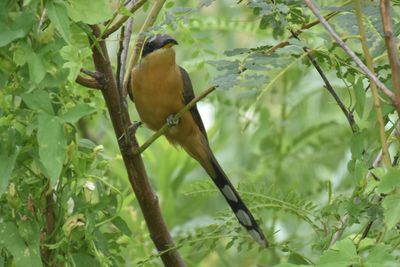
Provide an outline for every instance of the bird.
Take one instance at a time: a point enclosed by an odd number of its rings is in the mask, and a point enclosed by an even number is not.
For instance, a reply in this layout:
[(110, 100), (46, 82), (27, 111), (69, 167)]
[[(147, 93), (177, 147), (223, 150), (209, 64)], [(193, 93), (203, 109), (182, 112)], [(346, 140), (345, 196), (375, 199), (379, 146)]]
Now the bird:
[(193, 107), (181, 117), (178, 121), (174, 121), (174, 116), (195, 97), (191, 80), (187, 71), (176, 63), (176, 57), (174, 47), (179, 44), (174, 38), (167, 34), (156, 34), (146, 40), (143, 45), (140, 62), (133, 67), (130, 74), (130, 85), (128, 91), (130, 97), (134, 103), (141, 121), (145, 126), (154, 131), (158, 131), (166, 122), (170, 126), (164, 135), (172, 145), (181, 147), (202, 166), (224, 197), (239, 222), (256, 242), (262, 247), (268, 247), (268, 242), (260, 227), (234, 187), (215, 157), (210, 147), (206, 131), (199, 112), (196, 106)]

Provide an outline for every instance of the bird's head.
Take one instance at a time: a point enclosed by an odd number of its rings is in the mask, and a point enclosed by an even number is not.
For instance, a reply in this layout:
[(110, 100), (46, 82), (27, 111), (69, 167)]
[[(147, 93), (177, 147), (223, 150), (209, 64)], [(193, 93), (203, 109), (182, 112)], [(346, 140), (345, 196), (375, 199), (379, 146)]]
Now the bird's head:
[(170, 50), (171, 47), (178, 44), (178, 42), (172, 37), (166, 34), (158, 34), (146, 40), (142, 52), (142, 58), (144, 58), (149, 55), (153, 53), (158, 52), (167, 51), (166, 49)]

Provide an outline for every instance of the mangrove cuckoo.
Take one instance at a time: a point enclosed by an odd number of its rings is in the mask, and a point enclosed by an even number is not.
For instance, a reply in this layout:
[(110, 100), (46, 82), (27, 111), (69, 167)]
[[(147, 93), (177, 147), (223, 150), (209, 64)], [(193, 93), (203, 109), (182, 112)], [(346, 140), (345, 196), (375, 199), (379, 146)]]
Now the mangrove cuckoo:
[(268, 244), (266, 238), (249, 210), (246, 206), (217, 161), (210, 148), (204, 125), (196, 106), (182, 116), (178, 122), (173, 122), (173, 116), (195, 97), (191, 81), (187, 72), (175, 63), (175, 53), (173, 46), (179, 43), (171, 36), (164, 34), (158, 34), (147, 40), (144, 45), (140, 64), (136, 65), (131, 72), (129, 93), (136, 106), (137, 111), (143, 123), (152, 130), (157, 131), (167, 122), (170, 126), (164, 135), (171, 144), (180, 146), (203, 167), (221, 192), (240, 223), (259, 244), (265, 248)]

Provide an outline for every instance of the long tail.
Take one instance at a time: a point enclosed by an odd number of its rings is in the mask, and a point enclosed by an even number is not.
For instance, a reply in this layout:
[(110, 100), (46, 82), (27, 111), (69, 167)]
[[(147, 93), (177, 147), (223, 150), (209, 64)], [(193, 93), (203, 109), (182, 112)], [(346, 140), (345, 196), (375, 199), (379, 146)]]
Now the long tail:
[(209, 147), (207, 139), (198, 130), (195, 134), (188, 136), (184, 141), (179, 143), (187, 152), (190, 155), (200, 163), (212, 179), (215, 184), (223, 195), (239, 222), (248, 232), (253, 238), (257, 242), (263, 247), (267, 247), (268, 243), (262, 231), (250, 211), (246, 206), (243, 201), (214, 156), (210, 148)]
[(233, 186), (214, 156), (215, 155), (211, 155), (213, 169), (214, 169), (215, 176), (213, 176), (209, 173), (213, 181), (223, 195), (241, 225), (245, 228), (255, 241), (256, 241), (263, 247), (268, 247), (268, 242), (263, 233), (261, 229), (255, 220), (252, 214), (245, 204), (236, 190)]

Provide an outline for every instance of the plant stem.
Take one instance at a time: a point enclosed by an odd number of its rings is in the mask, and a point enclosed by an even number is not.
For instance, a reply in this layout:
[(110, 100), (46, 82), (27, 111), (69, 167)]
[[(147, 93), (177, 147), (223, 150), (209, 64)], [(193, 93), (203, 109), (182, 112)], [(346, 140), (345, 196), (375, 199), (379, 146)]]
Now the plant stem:
[[(379, 128), (380, 141), (382, 149), (382, 153), (384, 165), (388, 167), (391, 165), (391, 161), (386, 140), (385, 129), (385, 124), (383, 118), (379, 96), (375, 83), (370, 79), (370, 84), (373, 102), (375, 109), (377, 117)], [(361, 4), (360, 0), (355, 0), (355, 7), (356, 15), (362, 47), (364, 54), (367, 66), (371, 73), (375, 75), (374, 70), (373, 61), (369, 51), (369, 48), (367, 42), (365, 30), (362, 18), (362, 13)]]
[[(101, 36), (104, 39), (119, 29), (130, 17), (131, 16), (122, 16), (122, 17), (118, 19), (115, 23), (104, 32)], [(139, 9), (141, 7), (148, 1), (146, 0), (137, 0), (139, 1), (134, 1), (130, 2), (126, 8), (132, 13), (133, 13)], [(132, 6), (131, 4), (132, 2)]]
[(393, 87), (395, 92), (395, 98), (394, 103), (399, 116), (400, 118), (400, 63), (398, 57), (398, 49), (395, 43), (393, 32), (393, 28), (392, 23), (390, 11), (390, 1), (386, 0), (380, 0), (380, 9), (385, 39), (386, 46), (390, 65), (392, 72), (391, 74), (392, 78)]

